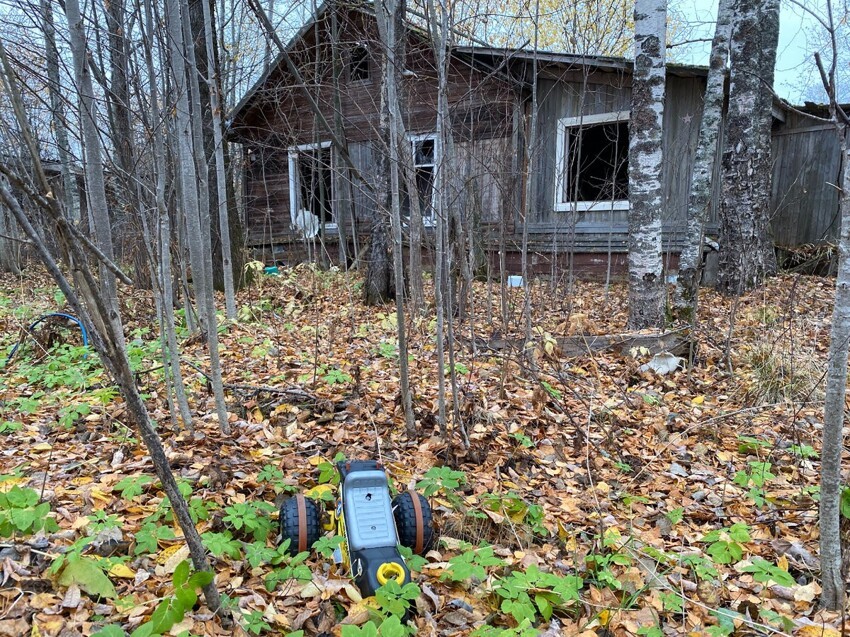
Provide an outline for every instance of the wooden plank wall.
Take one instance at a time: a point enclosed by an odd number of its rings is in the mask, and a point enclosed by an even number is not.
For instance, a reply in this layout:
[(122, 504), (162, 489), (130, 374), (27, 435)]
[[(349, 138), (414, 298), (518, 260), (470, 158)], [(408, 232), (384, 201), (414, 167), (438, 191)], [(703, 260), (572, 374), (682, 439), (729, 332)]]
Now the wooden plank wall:
[(841, 157), (839, 140), (833, 126), (789, 112), (784, 125), (777, 127), (773, 136), (773, 153), (774, 159), (771, 208), (773, 212), (771, 227), (774, 243), (782, 247), (791, 247), (837, 241), (840, 222), (838, 210)]
[[(554, 203), (557, 121), (562, 118), (605, 113), (630, 109), (631, 92), (629, 87), (630, 77), (616, 72), (596, 72), (587, 77), (585, 96), (582, 100), (582, 79), (548, 79), (540, 81), (539, 90), (538, 149), (532, 172), (532, 190), (529, 214), (531, 234), (562, 234), (562, 238), (545, 240), (549, 245), (591, 250), (607, 250), (610, 244), (616, 249), (624, 248), (627, 229), (627, 211), (580, 211), (576, 213), (555, 211)], [(671, 76), (667, 79), (667, 96), (664, 119), (665, 165), (663, 171), (665, 233), (675, 246), (681, 241), (687, 208), (688, 191), (698, 137), (702, 106), (703, 78)], [(717, 217), (712, 206), (712, 219)]]

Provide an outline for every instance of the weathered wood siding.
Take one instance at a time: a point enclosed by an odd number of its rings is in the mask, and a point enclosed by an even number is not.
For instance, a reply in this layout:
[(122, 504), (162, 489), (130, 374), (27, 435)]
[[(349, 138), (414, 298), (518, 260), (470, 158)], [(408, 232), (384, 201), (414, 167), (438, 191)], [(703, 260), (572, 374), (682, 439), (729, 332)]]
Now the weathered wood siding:
[[(555, 211), (557, 122), (562, 118), (584, 116), (630, 110), (631, 74), (595, 71), (585, 78), (573, 71), (564, 73), (564, 78), (542, 79), (539, 83), (539, 98), (538, 139), (531, 174), (532, 185), (529, 209), (529, 229), (533, 246), (594, 251), (625, 248), (627, 235), (627, 210), (577, 211)], [(665, 163), (663, 180), (665, 208), (663, 213), (666, 247), (677, 249), (683, 235), (691, 173), (697, 145), (705, 78), (668, 75), (663, 127)]]
[(783, 248), (837, 241), (840, 219), (838, 212), (841, 159), (840, 144), (834, 127), (815, 119), (788, 112), (785, 123), (775, 127), (773, 134), (773, 156), (774, 160), (771, 209), (773, 213), (771, 228), (774, 243)]
[[(248, 243), (267, 244), (291, 238), (295, 233), (290, 227), (288, 147), (326, 142), (330, 139), (312, 112), (302, 90), (283, 64), (268, 77), (230, 131), (249, 149), (246, 186)], [(448, 94), (451, 118), (458, 156), (453, 167), (470, 191), (461, 193), (465, 202), (479, 202), (485, 221), (496, 221), (502, 212), (505, 193), (511, 192), (510, 162), (515, 94), (505, 79), (472, 68), (462, 61), (453, 59), (449, 67)], [(339, 47), (344, 61), (352, 46), (365, 44), (370, 54), (368, 79), (351, 81), (344, 71), (340, 79), (340, 122), (352, 162), (368, 183), (375, 183), (375, 153), (382, 152), (379, 131), (381, 50), (374, 18), (363, 11), (349, 10), (339, 14)], [(431, 45), (415, 31), (410, 31), (402, 89), (406, 132), (413, 134), (433, 133), (436, 124), (437, 74)], [(304, 77), (304, 81), (330, 123), (334, 123), (335, 106), (330, 21), (327, 13), (292, 47), (292, 56)], [(368, 221), (376, 212), (374, 197), (368, 186), (356, 178), (337, 161), (333, 211), (350, 235), (351, 220), (341, 213), (352, 209), (360, 231), (368, 231)]]

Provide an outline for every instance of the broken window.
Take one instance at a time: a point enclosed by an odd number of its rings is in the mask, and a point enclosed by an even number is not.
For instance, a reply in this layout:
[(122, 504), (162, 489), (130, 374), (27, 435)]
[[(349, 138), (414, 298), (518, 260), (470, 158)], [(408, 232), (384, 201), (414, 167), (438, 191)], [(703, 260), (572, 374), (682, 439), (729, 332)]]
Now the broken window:
[(560, 119), (557, 127), (555, 209), (562, 211), (573, 210), (628, 210), (628, 180), (629, 112), (622, 111), (613, 113)]
[[(318, 228), (336, 228), (336, 222), (333, 209), (333, 186), (330, 141), (325, 143), (300, 146), (289, 148), (289, 178), (291, 217), (294, 224), (309, 234), (309, 229), (305, 226), (312, 224)], [(315, 219), (304, 217), (302, 211), (309, 211)]]
[(369, 58), (368, 49), (362, 45), (357, 45), (352, 48), (349, 63), (349, 77), (350, 81), (363, 81), (370, 79)]
[[(434, 194), (436, 159), (436, 144), (433, 135), (412, 137), (410, 141), (413, 160), (419, 205), (424, 225), (431, 226), (435, 224)], [(410, 215), (410, 200), (406, 189), (402, 183), (402, 210), (405, 217)]]

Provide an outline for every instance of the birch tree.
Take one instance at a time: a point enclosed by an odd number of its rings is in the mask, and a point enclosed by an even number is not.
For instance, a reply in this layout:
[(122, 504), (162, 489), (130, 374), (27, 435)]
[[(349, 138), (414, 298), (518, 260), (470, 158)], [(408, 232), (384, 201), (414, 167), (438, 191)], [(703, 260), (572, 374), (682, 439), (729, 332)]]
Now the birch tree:
[(730, 95), (722, 162), (722, 195), (719, 214), (720, 220), (718, 290), (726, 294), (739, 295), (761, 283), (764, 277), (775, 272), (776, 262), (768, 231), (772, 163), (771, 154), (772, 88), (779, 29), (779, 0), (737, 0), (730, 46)]
[(633, 328), (661, 327), (664, 319), (663, 307), (664, 291), (661, 245), (663, 195), (662, 184), (662, 127), (665, 92), (666, 0), (635, 0), (635, 52), (630, 129), (629, 164), (629, 193), (630, 209), (628, 217), (629, 243), (629, 325)]
[(705, 224), (708, 218), (717, 153), (717, 148), (723, 113), (729, 42), (732, 22), (733, 0), (719, 0), (717, 22), (711, 48), (706, 88), (703, 100), (703, 110), (691, 182), (687, 213), (687, 228), (684, 246), (680, 258), (674, 303), (679, 318), (688, 321), (695, 316), (699, 284), (699, 268), (702, 256)]

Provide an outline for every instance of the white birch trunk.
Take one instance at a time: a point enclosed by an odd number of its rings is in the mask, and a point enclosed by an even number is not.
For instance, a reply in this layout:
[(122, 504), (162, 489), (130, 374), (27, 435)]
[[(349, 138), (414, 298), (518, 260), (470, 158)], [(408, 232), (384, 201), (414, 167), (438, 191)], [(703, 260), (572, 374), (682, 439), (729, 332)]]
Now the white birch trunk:
[(689, 321), (695, 316), (699, 284), (699, 268), (701, 263), (705, 223), (708, 218), (719, 136), (723, 115), (723, 108), (733, 9), (733, 0), (720, 0), (718, 9), (717, 22), (711, 50), (706, 90), (703, 101), (703, 110), (688, 202), (686, 239), (680, 258), (676, 288), (675, 305), (680, 318)]
[(720, 242), (718, 290), (726, 294), (738, 295), (760, 284), (764, 277), (775, 272), (775, 258), (767, 227), (770, 215), (771, 155), (772, 88), (778, 35), (778, 0), (737, 0), (730, 46), (730, 94), (722, 166), (723, 191), (720, 208)]
[(634, 329), (659, 328), (663, 325), (664, 282), (662, 277), (661, 224), (663, 201), (662, 178), (662, 127), (665, 91), (666, 0), (636, 0), (635, 15), (635, 52), (630, 129), (629, 168), (629, 193), (630, 209), (628, 217), (629, 239), (629, 326)]

